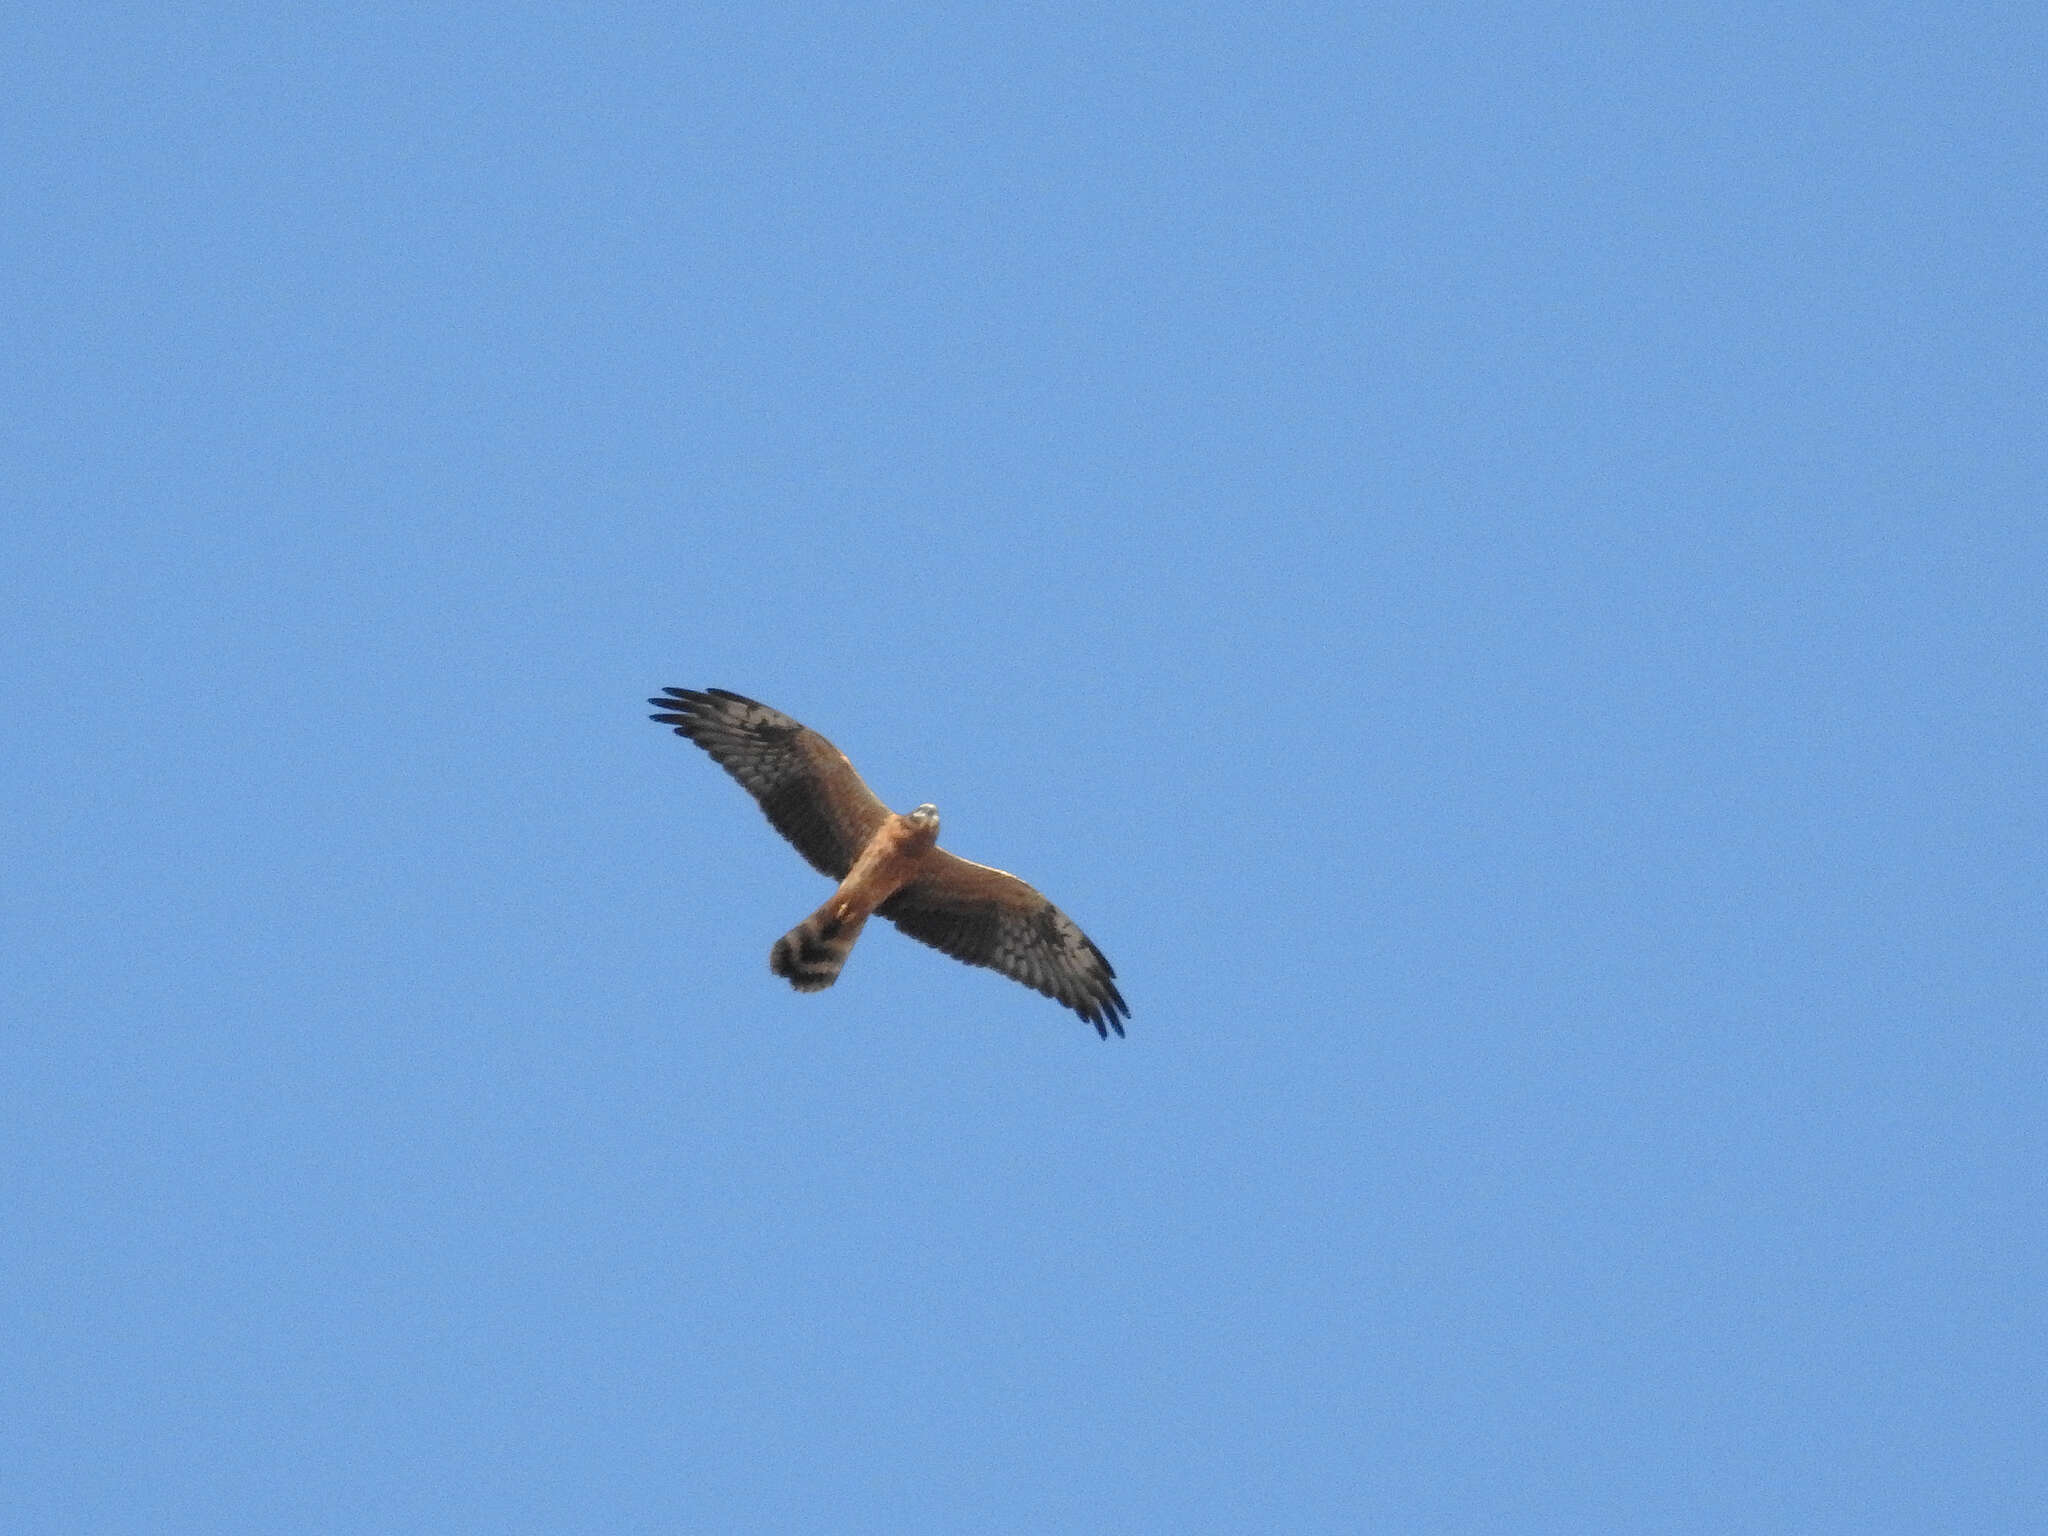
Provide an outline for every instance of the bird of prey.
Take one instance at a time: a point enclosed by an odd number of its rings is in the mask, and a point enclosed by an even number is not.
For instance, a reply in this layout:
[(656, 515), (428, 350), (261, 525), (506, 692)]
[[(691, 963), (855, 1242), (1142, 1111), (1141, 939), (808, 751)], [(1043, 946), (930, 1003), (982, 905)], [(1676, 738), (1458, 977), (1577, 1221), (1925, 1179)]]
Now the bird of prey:
[(937, 846), (939, 815), (931, 803), (896, 815), (868, 788), (845, 756), (822, 736), (768, 706), (727, 690), (664, 689), (652, 718), (701, 747), (755, 798), (771, 823), (815, 869), (839, 883), (831, 898), (772, 947), (770, 969), (803, 992), (832, 986), (870, 914), (878, 914), (912, 937), (966, 963), (994, 969), (1069, 1007), (1106, 1039), (1111, 1028), (1121, 1037), (1129, 1009), (1115, 984), (1113, 967), (1077, 925), (1041, 893), (1014, 875), (958, 857)]

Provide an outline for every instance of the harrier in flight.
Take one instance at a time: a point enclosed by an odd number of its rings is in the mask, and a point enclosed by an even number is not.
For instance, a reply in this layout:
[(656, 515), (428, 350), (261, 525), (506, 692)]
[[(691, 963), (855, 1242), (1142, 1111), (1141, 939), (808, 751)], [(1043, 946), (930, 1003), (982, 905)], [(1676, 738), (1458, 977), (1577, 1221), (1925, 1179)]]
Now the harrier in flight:
[(1121, 1037), (1130, 1011), (1115, 985), (1113, 967), (1076, 924), (1036, 889), (1013, 875), (960, 858), (936, 846), (940, 817), (932, 804), (896, 815), (868, 788), (846, 757), (825, 738), (772, 708), (729, 691), (666, 688), (652, 717), (703, 748), (757, 800), (770, 822), (813, 867), (840, 884), (824, 905), (774, 944), (769, 968), (802, 992), (832, 986), (870, 914), (880, 914), (910, 936), (968, 964), (995, 969), (1072, 1009), (1105, 1039), (1112, 1028)]

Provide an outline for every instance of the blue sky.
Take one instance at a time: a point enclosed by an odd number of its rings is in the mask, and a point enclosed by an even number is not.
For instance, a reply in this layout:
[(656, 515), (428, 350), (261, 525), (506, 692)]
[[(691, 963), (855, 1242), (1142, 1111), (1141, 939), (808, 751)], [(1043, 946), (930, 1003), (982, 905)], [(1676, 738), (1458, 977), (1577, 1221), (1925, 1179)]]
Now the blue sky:
[[(2036, 7), (763, 6), (27, 8), (8, 25), (5, 458), (0, 1010), (0, 1482), (24, 1531), (2014, 1531), (2048, 1504), (2044, 769), (2044, 42)], [(799, 997), (766, 972), (767, 949), (826, 889), (707, 758), (643, 718), (660, 685), (738, 689), (826, 732), (894, 806), (936, 801), (949, 846), (1037, 882), (1112, 956), (1134, 1013), (1127, 1041), (876, 926), (830, 992)]]

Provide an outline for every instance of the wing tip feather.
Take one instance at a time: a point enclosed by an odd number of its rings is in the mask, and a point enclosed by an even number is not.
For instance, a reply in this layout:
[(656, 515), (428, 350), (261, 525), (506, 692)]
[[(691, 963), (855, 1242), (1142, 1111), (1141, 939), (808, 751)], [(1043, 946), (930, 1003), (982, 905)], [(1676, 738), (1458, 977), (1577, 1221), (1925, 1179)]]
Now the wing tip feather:
[(1098, 1036), (1106, 1041), (1112, 1029), (1119, 1039), (1127, 1037), (1123, 1021), (1130, 1017), (1130, 1009), (1118, 989), (1108, 977), (1113, 974), (1104, 962), (1104, 973), (1092, 979), (1095, 984), (1092, 996), (1063, 1001), (1097, 1030)]

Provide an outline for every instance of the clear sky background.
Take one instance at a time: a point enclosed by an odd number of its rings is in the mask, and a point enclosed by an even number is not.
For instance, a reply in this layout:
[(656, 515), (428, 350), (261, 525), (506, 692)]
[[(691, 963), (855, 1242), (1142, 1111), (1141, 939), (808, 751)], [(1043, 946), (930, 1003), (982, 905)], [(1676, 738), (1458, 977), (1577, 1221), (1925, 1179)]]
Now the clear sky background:
[[(6, 23), (0, 819), (0, 1476), (10, 1529), (40, 1532), (2016, 1532), (2048, 1509), (2047, 449), (2048, 23), (2038, 5), (782, 5), (26, 7)], [(766, 972), (768, 946), (827, 890), (706, 756), (644, 719), (665, 684), (747, 692), (827, 733), (894, 806), (937, 801), (949, 846), (1039, 883), (1115, 960), (1134, 1020), (1108, 1043), (1045, 999), (874, 926), (833, 991), (801, 997)]]

